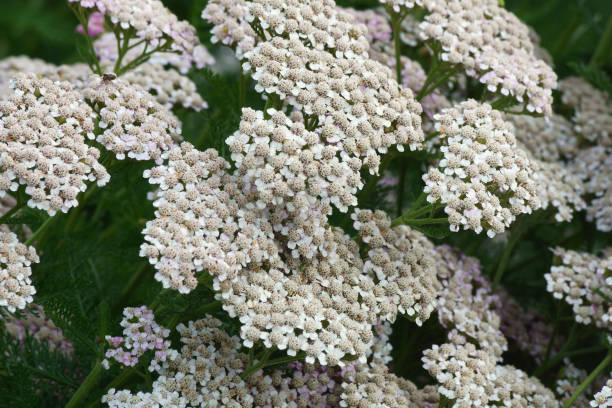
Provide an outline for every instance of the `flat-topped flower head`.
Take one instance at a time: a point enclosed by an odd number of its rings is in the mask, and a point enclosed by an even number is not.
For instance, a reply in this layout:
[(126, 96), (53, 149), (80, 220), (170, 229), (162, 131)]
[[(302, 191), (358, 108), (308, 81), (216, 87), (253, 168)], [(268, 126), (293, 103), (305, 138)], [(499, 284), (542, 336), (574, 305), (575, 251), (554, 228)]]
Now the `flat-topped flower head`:
[(255, 90), (263, 93), (280, 95), (280, 99), (302, 113), (312, 128), (321, 128), (321, 136), (328, 144), (335, 143), (341, 145), (348, 156), (359, 158), (372, 175), (377, 173), (381, 156), (394, 146), (402, 152), (405, 144), (412, 150), (420, 149), (424, 138), (421, 126), (421, 106), (414, 98), (411, 90), (399, 87), (390, 69), (371, 59), (335, 57), (330, 52), (306, 46), (298, 37), (287, 39), (278, 36), (262, 43), (244, 56), (249, 60), (243, 64), (243, 68), (251, 72), (256, 84)]
[(433, 244), (421, 233), (403, 225), (391, 228), (391, 218), (383, 211), (362, 210), (356, 209), (352, 216), (354, 228), (358, 231), (360, 240), (367, 246), (367, 256), (364, 260), (364, 271), (372, 276), (380, 287), (384, 289), (387, 303), (385, 310), (381, 311), (383, 315), (388, 314), (387, 318), (393, 321), (397, 313), (406, 314), (420, 326), (437, 307), (437, 297), (441, 286), (436, 276), (435, 265), (435, 250)]
[(561, 95), (561, 102), (573, 110), (574, 112), (572, 119), (574, 126), (574, 130), (585, 139), (590, 142), (608, 147), (612, 147), (612, 102), (606, 92), (596, 88), (581, 78), (575, 77), (568, 77), (559, 82), (559, 88)]
[(477, 233), (486, 230), (489, 238), (504, 231), (520, 213), (530, 213), (541, 206), (537, 191), (537, 183), (535, 179), (536, 166), (517, 145), (511, 124), (503, 120), (500, 112), (492, 109), (490, 105), (468, 100), (435, 116), (437, 130), (440, 134), (442, 157), (437, 167), (432, 167), (423, 177), (428, 201), (432, 203), (439, 201), (445, 204), (445, 211), (448, 216), (451, 230), (458, 231), (460, 227), (473, 230)]
[(34, 74), (19, 74), (12, 83), (12, 93), (5, 101), (0, 103), (0, 198), (8, 191), (16, 191), (20, 185), (25, 185), (25, 191), (29, 196), (28, 206), (43, 210), (53, 215), (58, 211), (67, 212), (70, 208), (78, 206), (77, 195), (88, 188), (86, 182), (96, 182), (100, 186), (106, 184), (110, 178), (105, 168), (98, 162), (99, 151), (85, 143), (86, 137), (93, 137), (95, 114), (68, 82), (56, 82), (38, 77)]
[(5, 225), (0, 225), (0, 306), (7, 308), (9, 312), (14, 312), (18, 309), (24, 309), (28, 303), (33, 302), (33, 296), (36, 292), (31, 280), (31, 267), (32, 263), (38, 263), (39, 259), (34, 247), (27, 247), (19, 242), (17, 235), (9, 230)]
[[(160, 0), (69, 0), (69, 2), (77, 3), (82, 7), (88, 9), (94, 9), (105, 15), (108, 21), (119, 30), (126, 31), (133, 31), (137, 42), (142, 42), (142, 47), (137, 51), (142, 51), (146, 43), (148, 52), (162, 46), (164, 51), (175, 53), (183, 66), (201, 68), (211, 63), (212, 59), (205, 48), (200, 44), (195, 28), (186, 21), (179, 20)], [(135, 55), (139, 55), (143, 52), (139, 52)]]
[(210, 0), (206, 5), (202, 13), (201, 17), (213, 25), (211, 32), (211, 42), (215, 44), (219, 43), (231, 47), (235, 51), (237, 58), (242, 59), (244, 53), (253, 49), (255, 45), (260, 39), (247, 20), (249, 10), (246, 0)]
[(84, 98), (94, 109), (98, 116), (97, 126), (102, 130), (95, 140), (115, 154), (117, 158), (121, 160), (127, 157), (137, 160), (153, 160), (160, 165), (165, 153), (171, 148), (175, 141), (181, 140), (181, 123), (172, 112), (160, 104), (146, 91), (137, 85), (133, 85), (114, 77), (102, 77), (92, 76), (88, 85), (83, 92)]
[(603, 408), (612, 407), (612, 379), (609, 379), (599, 392), (594, 395), (593, 399), (590, 403), (590, 406), (594, 408)]
[(461, 0), (443, 1), (436, 0), (424, 2), (426, 14), (420, 26), (420, 34), (422, 39), (439, 43), (441, 50), (439, 57), (443, 62), (461, 65), (468, 75), (477, 79), (486, 86), (489, 91), (512, 97), (522, 104), (527, 111), (550, 116), (552, 112), (552, 90), (557, 86), (557, 76), (547, 63), (536, 56), (528, 28), (516, 16), (499, 5), (497, 0)]
[[(552, 293), (555, 298), (565, 300), (573, 309), (576, 322), (584, 324), (593, 323), (598, 327), (610, 330), (612, 326), (612, 305), (607, 301), (612, 295), (612, 256), (605, 256), (601, 258), (588, 253), (572, 251), (561, 248), (555, 248), (552, 252), (561, 259), (558, 265), (552, 266), (549, 273), (545, 275), (548, 292)], [(606, 296), (601, 296), (598, 291), (602, 292)]]
[(168, 109), (172, 109), (178, 107), (182, 107), (198, 111), (209, 107), (198, 92), (195, 84), (189, 77), (179, 74), (176, 70), (169, 68), (164, 68), (161, 64), (149, 63), (145, 63), (132, 70), (127, 72), (121, 76), (121, 79), (131, 84), (137, 85), (144, 89), (152, 95), (158, 103)]
[(505, 406), (512, 407), (530, 407), (557, 408), (559, 404), (553, 392), (547, 388), (535, 377), (530, 377), (523, 371), (511, 365), (497, 365), (495, 371), (495, 376), (493, 383), (495, 390), (490, 399), (493, 401), (498, 401)]
[(584, 191), (591, 199), (587, 207), (587, 219), (590, 221), (595, 221), (597, 229), (607, 232), (612, 231), (612, 208), (611, 204), (612, 196), (612, 149), (597, 145), (580, 150), (570, 165), (570, 170), (584, 182)]

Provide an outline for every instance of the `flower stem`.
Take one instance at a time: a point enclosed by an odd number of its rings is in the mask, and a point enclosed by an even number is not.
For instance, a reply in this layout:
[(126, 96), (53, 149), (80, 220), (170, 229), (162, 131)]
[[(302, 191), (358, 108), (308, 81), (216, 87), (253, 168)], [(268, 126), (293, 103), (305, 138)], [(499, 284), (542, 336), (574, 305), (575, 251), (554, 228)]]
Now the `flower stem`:
[(32, 244), (40, 235), (42, 233), (46, 230), (53, 220), (57, 218), (57, 213), (56, 215), (48, 217), (43, 223), (32, 235), (29, 239), (25, 241), (24, 245), (28, 246)]
[(24, 204), (19, 202), (1, 217), (0, 218), (0, 224), (5, 224), (11, 217), (14, 214), (20, 209), (24, 206)]
[(269, 358), (273, 351), (273, 349), (266, 349), (262, 357), (257, 363), (246, 368), (245, 371), (239, 376), (244, 380), (245, 380), (252, 374), (256, 371), (264, 367)]
[(599, 374), (602, 371), (609, 365), (612, 360), (612, 348), (610, 348), (606, 356), (587, 378), (582, 382), (576, 390), (571, 396), (568, 400), (566, 400), (562, 408), (567, 408), (571, 407), (573, 403)]
[(82, 401), (88, 397), (91, 391), (97, 384), (99, 380), (102, 370), (102, 364), (98, 360), (88, 375), (69, 401), (65, 408), (71, 408), (81, 406)]
[(511, 229), (511, 233), (501, 258), (493, 281), (492, 287), (492, 291), (496, 290), (500, 282), (504, 272), (511, 257), (513, 249), (526, 229), (522, 218), (518, 218), (515, 223)]

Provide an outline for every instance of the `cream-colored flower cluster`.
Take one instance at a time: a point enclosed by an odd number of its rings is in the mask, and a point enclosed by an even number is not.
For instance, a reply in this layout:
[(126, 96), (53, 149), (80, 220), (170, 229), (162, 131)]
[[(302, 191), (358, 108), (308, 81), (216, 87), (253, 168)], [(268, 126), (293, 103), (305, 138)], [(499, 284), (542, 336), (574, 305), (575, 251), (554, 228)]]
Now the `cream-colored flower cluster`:
[(180, 106), (197, 111), (209, 107), (197, 91), (195, 83), (189, 78), (180, 74), (175, 69), (165, 68), (160, 64), (145, 63), (132, 70), (127, 72), (121, 76), (121, 79), (133, 85), (138, 85), (144, 89), (155, 98), (156, 101), (167, 109), (171, 109)]
[(561, 92), (561, 102), (575, 111), (572, 119), (575, 131), (587, 140), (608, 147), (612, 147), (612, 102), (605, 91), (598, 90), (583, 79), (576, 77), (569, 77), (559, 82), (559, 88)]
[(361, 58), (338, 58), (328, 51), (309, 48), (296, 36), (287, 40), (279, 36), (259, 45), (244, 56), (249, 60), (243, 64), (243, 69), (252, 71), (252, 78), (257, 81), (256, 90), (270, 94), (278, 94), (282, 100), (297, 109), (302, 111), (309, 124), (313, 123), (322, 128), (321, 135), (329, 143), (336, 143), (343, 147), (345, 154), (360, 158), (371, 174), (377, 173), (380, 162), (379, 153), (385, 153), (395, 145), (401, 152), (406, 144), (412, 150), (419, 149), (423, 140), (420, 115), (422, 110), (420, 104), (414, 100), (412, 92), (408, 89), (400, 89), (394, 79), (390, 69), (373, 60)]
[(435, 0), (425, 2), (424, 6), (428, 12), (420, 26), (422, 40), (434, 40), (440, 44), (441, 50), (439, 57), (443, 62), (462, 65), (468, 75), (476, 78), (487, 87), (489, 91), (512, 97), (524, 106), (527, 111), (551, 116), (552, 112), (552, 90), (557, 86), (557, 76), (547, 63), (536, 56), (528, 28), (516, 16), (499, 5), (497, 0), (456, 0), (448, 1)]
[[(567, 357), (563, 361), (564, 365), (559, 372), (558, 377), (555, 382), (555, 393), (560, 403), (562, 404), (569, 399), (583, 382), (588, 375), (587, 371), (576, 367)], [(588, 396), (594, 393), (597, 388), (596, 381), (588, 385), (584, 391), (578, 397), (571, 406), (588, 408), (590, 406)]]
[[(92, 106), (99, 117), (97, 125), (101, 130), (95, 140), (115, 154), (118, 159), (122, 160), (128, 157), (137, 160), (154, 160), (157, 164), (161, 163), (165, 153), (171, 148), (175, 141), (181, 139), (181, 123), (172, 112), (160, 104), (147, 92), (138, 86), (134, 86), (118, 78), (108, 79), (101, 77), (93, 76), (84, 92), (84, 99)], [(90, 133), (90, 138), (95, 137)]]
[(176, 53), (185, 65), (201, 68), (210, 63), (211, 58), (206, 49), (200, 44), (195, 28), (186, 21), (180, 21), (160, 0), (97, 0), (93, 2), (89, 0), (68, 0), (78, 3), (85, 8), (94, 8), (101, 13), (115, 26), (121, 30), (133, 30), (138, 40), (148, 44), (149, 50), (167, 44), (169, 52)]
[(38, 255), (33, 247), (27, 247), (19, 242), (17, 235), (9, 230), (5, 225), (0, 225), (0, 306), (6, 307), (9, 312), (14, 312), (18, 309), (24, 309), (27, 304), (33, 302), (33, 295), (37, 292), (33, 286), (30, 278), (31, 274), (31, 264), (39, 262)]
[(95, 114), (68, 82), (54, 82), (50, 80), (38, 78), (35, 74), (19, 74), (11, 84), (13, 92), (4, 102), (0, 102), (0, 188), (0, 197), (5, 195), (7, 191), (16, 191), (20, 185), (25, 185), (25, 191), (30, 197), (28, 205), (45, 211), (52, 215), (59, 211), (66, 212), (77, 205), (77, 195), (87, 188), (86, 181), (96, 182), (101, 186), (107, 183), (110, 177), (106, 170), (98, 161), (99, 151), (85, 143), (86, 137), (93, 137)]
[(500, 359), (503, 352), (507, 350), (507, 341), (500, 329), (501, 320), (497, 312), (499, 308), (499, 298), (491, 293), (491, 285), (487, 278), (481, 274), (482, 267), (476, 258), (463, 255), (453, 248), (444, 245), (436, 247), (437, 259), (437, 272), (442, 285), (442, 289), (439, 295), (438, 315), (440, 322), (444, 327), (456, 329), (460, 334), (469, 338), (496, 359)]
[(460, 227), (473, 230), (478, 233), (485, 229), (490, 237), (502, 232), (513, 222), (517, 215), (538, 209), (541, 205), (538, 195), (538, 184), (535, 178), (536, 166), (517, 145), (511, 124), (503, 120), (500, 112), (492, 109), (490, 105), (468, 100), (435, 116), (436, 130), (440, 133), (442, 158), (437, 167), (432, 167), (423, 177), (428, 202), (435, 203), (439, 201), (445, 205), (445, 209), (452, 231), (458, 231)]
[(242, 59), (245, 53), (252, 50), (260, 39), (247, 20), (247, 16), (249, 13), (246, 0), (210, 0), (206, 5), (202, 13), (201, 17), (209, 22), (213, 25), (211, 32), (212, 36), (210, 41), (214, 44), (219, 43), (233, 48), (238, 58)]
[(354, 228), (358, 231), (359, 239), (367, 246), (367, 256), (364, 260), (364, 271), (370, 275), (378, 282), (377, 287), (383, 288), (386, 301), (383, 305), (386, 309), (381, 310), (383, 316), (393, 321), (398, 313), (406, 314), (420, 326), (437, 307), (436, 297), (441, 288), (440, 282), (437, 280), (435, 266), (435, 250), (433, 244), (421, 233), (403, 225), (392, 228), (389, 216), (383, 211), (379, 210), (375, 212), (356, 209), (352, 216)]
[(588, 253), (572, 251), (561, 248), (554, 248), (553, 253), (561, 259), (559, 264), (551, 267), (550, 273), (545, 275), (547, 283), (547, 291), (552, 293), (555, 298), (564, 300), (571, 305), (575, 315), (575, 319), (578, 323), (587, 324), (592, 323), (601, 328), (608, 329), (612, 328), (612, 305), (607, 301), (612, 295), (612, 256), (605, 256), (601, 258)]
[(244, 181), (246, 190), (257, 191), (257, 207), (275, 209), (275, 230), (280, 229), (280, 233), (287, 236), (287, 243), (294, 257), (303, 256), (310, 257), (326, 245), (325, 234), (328, 227), (327, 216), (331, 215), (332, 204), (342, 212), (348, 212), (348, 207), (357, 205), (356, 191), (363, 185), (359, 171), (361, 164), (358, 159), (344, 156), (340, 145), (325, 143), (317, 133), (306, 130), (303, 123), (290, 121), (283, 112), (268, 108), (270, 119), (266, 120), (263, 112), (244, 108), (239, 130), (226, 139), (234, 163), (237, 169), (236, 175)]
[(587, 219), (596, 222), (597, 229), (607, 232), (612, 231), (612, 148), (605, 147), (600, 145), (596, 145), (580, 150), (572, 162), (570, 168), (584, 183), (584, 192), (591, 195), (591, 200), (588, 204), (587, 213)]

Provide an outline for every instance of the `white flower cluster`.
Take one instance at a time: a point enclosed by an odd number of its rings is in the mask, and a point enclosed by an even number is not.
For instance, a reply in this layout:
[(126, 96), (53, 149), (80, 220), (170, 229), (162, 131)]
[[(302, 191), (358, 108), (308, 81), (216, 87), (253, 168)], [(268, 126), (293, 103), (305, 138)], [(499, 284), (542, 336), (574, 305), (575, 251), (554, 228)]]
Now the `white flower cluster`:
[(38, 78), (35, 74), (19, 74), (11, 84), (13, 92), (4, 102), (0, 102), (0, 188), (0, 198), (8, 191), (16, 191), (20, 185), (26, 185), (25, 191), (30, 197), (28, 206), (46, 211), (52, 216), (58, 211), (66, 212), (77, 205), (77, 195), (87, 188), (86, 181), (96, 181), (100, 187), (111, 179), (105, 168), (98, 161), (100, 151), (85, 144), (85, 135), (92, 138), (94, 127), (94, 113), (72, 88), (68, 82), (53, 82), (47, 79)]
[[(552, 115), (552, 90), (557, 86), (557, 76), (547, 63), (536, 56), (528, 28), (516, 16), (499, 5), (497, 0), (434, 0), (425, 2), (424, 6), (427, 11), (424, 20), (420, 25), (421, 38), (425, 40), (435, 40), (440, 44), (442, 51), (439, 57), (442, 61), (451, 64), (460, 64), (468, 75), (476, 78), (485, 85), (490, 92), (498, 92), (505, 96), (511, 96), (525, 106), (526, 110), (548, 116)], [(408, 3), (403, 7), (411, 7)]]
[(426, 185), (424, 189), (428, 202), (433, 203), (440, 201), (446, 205), (445, 209), (452, 231), (458, 231), (460, 227), (473, 230), (479, 234), (484, 228), (490, 238), (502, 232), (522, 213), (530, 213), (541, 206), (538, 196), (538, 184), (534, 177), (536, 166), (517, 145), (511, 124), (503, 120), (500, 112), (492, 109), (490, 105), (467, 100), (434, 116), (436, 128), (440, 135), (443, 157), (439, 164), (439, 168), (433, 167), (422, 177)]
[(573, 172), (584, 181), (584, 190), (586, 194), (590, 194), (592, 197), (587, 209), (587, 217), (590, 221), (595, 220), (597, 229), (607, 232), (612, 231), (612, 148), (608, 148), (600, 145), (596, 145), (580, 150), (574, 159), (570, 167)]
[(548, 292), (552, 293), (555, 298), (564, 300), (571, 305), (575, 315), (575, 319), (578, 323), (587, 324), (593, 323), (598, 327), (610, 330), (612, 326), (612, 306), (606, 299), (612, 298), (612, 256), (600, 258), (594, 255), (560, 248), (554, 248), (553, 253), (560, 258), (560, 264), (551, 268), (550, 273), (545, 274)]
[[(547, 209), (550, 205), (556, 209), (555, 218), (557, 222), (570, 221), (573, 217), (573, 213), (586, 209), (587, 205), (582, 196), (584, 193), (584, 184), (580, 178), (572, 173), (571, 169), (559, 162), (550, 162), (537, 161), (538, 169), (534, 177), (538, 186), (537, 191), (538, 198), (542, 204), (542, 209)], [(597, 218), (599, 220), (603, 218), (600, 214)]]
[[(147, 222), (143, 233), (145, 240), (141, 247), (140, 255), (148, 258), (157, 270), (155, 277), (166, 288), (170, 287), (182, 293), (188, 293), (198, 285), (194, 273), (204, 269), (204, 260), (208, 255), (206, 249), (217, 244), (218, 232), (212, 230), (219, 227), (227, 216), (227, 202), (231, 199), (221, 191), (225, 176), (223, 171), (230, 165), (219, 156), (215, 150), (198, 151), (188, 142), (169, 151), (167, 164), (144, 171), (144, 176), (151, 184), (158, 185), (160, 189), (153, 204), (156, 208), (155, 219)], [(232, 254), (227, 253), (228, 262), (237, 262)], [(209, 235), (202, 236), (201, 231), (210, 231)]]
[(529, 377), (525, 372), (510, 365), (496, 365), (494, 384), (495, 390), (494, 397), (490, 399), (499, 401), (509, 407), (519, 407), (526, 408), (530, 407), (553, 408), (558, 408), (559, 405), (552, 391), (547, 388), (535, 377)]
[[(108, 79), (101, 77), (93, 76), (88, 86), (84, 91), (84, 98), (94, 109), (99, 116), (98, 127), (102, 130), (95, 140), (115, 154), (118, 159), (123, 160), (126, 156), (137, 160), (154, 160), (157, 164), (161, 163), (165, 154), (172, 146), (175, 140), (180, 140), (181, 124), (174, 114), (156, 101), (148, 92), (138, 86), (132, 85), (118, 78)], [(95, 137), (91, 133), (90, 138)]]
[(32, 304), (30, 308), (25, 310), (23, 314), (19, 317), (10, 315), (4, 322), (4, 327), (6, 331), (21, 342), (25, 342), (26, 337), (29, 336), (36, 339), (40, 342), (48, 345), (50, 351), (57, 350), (70, 357), (73, 352), (73, 347), (70, 341), (65, 338), (61, 329), (56, 326), (53, 321), (45, 316), (43, 308), (38, 305)]
[(491, 285), (487, 278), (481, 274), (482, 267), (476, 258), (463, 255), (456, 250), (446, 245), (436, 247), (438, 261), (437, 270), (442, 287), (439, 297), (438, 316), (441, 324), (448, 329), (453, 328), (485, 350), (496, 359), (500, 359), (503, 352), (507, 350), (507, 341), (500, 329), (501, 320), (497, 312), (499, 308), (499, 299), (496, 295), (492, 295)]
[(197, 111), (209, 107), (197, 91), (195, 83), (189, 78), (180, 74), (175, 69), (165, 68), (161, 64), (145, 63), (132, 70), (127, 72), (121, 76), (121, 79), (131, 84), (140, 86), (153, 96), (158, 103), (168, 109), (180, 106)]
[(590, 406), (596, 408), (603, 408), (612, 407), (612, 379), (608, 379), (606, 383), (601, 390), (594, 395), (594, 399), (590, 402)]
[(423, 366), (437, 381), (439, 385), (438, 391), (447, 398), (455, 401), (455, 406), (463, 408), (468, 407), (489, 406), (489, 399), (494, 393), (493, 381), (495, 377), (496, 362), (492, 355), (483, 350), (478, 349), (471, 343), (456, 344), (452, 342), (433, 346), (423, 352)]
[(27, 304), (33, 302), (33, 295), (37, 292), (33, 286), (30, 278), (31, 274), (31, 264), (40, 262), (34, 247), (27, 247), (19, 242), (17, 235), (9, 230), (5, 225), (0, 225), (0, 306), (6, 307), (9, 312), (14, 312), (18, 309), (24, 309)]
[(559, 88), (561, 92), (561, 100), (563, 104), (573, 109), (575, 114), (572, 118), (575, 131), (587, 140), (608, 147), (612, 147), (612, 102), (605, 91), (598, 90), (583, 79), (576, 77), (569, 77), (559, 82)]
[(287, 237), (287, 243), (294, 257), (303, 256), (309, 258), (326, 245), (325, 234), (328, 227), (327, 216), (331, 215), (332, 204), (343, 212), (349, 211), (347, 207), (357, 205), (356, 191), (363, 185), (359, 171), (361, 164), (358, 159), (344, 156), (341, 146), (323, 142), (317, 133), (306, 130), (303, 123), (290, 121), (280, 110), (268, 109), (269, 120), (264, 119), (264, 113), (246, 108), (243, 111), (239, 130), (225, 140), (237, 169), (236, 175), (243, 180), (246, 189), (257, 193), (256, 205), (260, 208), (273, 208), (276, 215), (275, 229)]
[[(573, 395), (576, 390), (583, 382), (586, 378), (588, 374), (586, 370), (576, 367), (567, 357), (563, 361), (564, 365), (561, 369), (555, 383), (555, 392), (560, 403), (562, 404)], [(596, 383), (598, 381), (594, 381), (579, 395), (572, 405), (573, 406), (583, 408), (588, 408), (590, 405), (587, 395), (593, 394), (597, 388)]]
[(186, 66), (193, 65), (197, 68), (201, 68), (210, 63), (211, 58), (206, 49), (200, 44), (195, 28), (186, 21), (181, 21), (165, 7), (160, 0), (123, 0), (119, 1), (113, 0), (68, 0), (72, 2), (79, 3), (81, 7), (95, 9), (106, 16), (112, 24), (122, 30), (134, 30), (137, 39), (147, 43), (148, 47), (155, 48), (165, 44), (169, 44), (169, 51), (176, 53)]
[(213, 24), (211, 42), (214, 44), (219, 43), (233, 48), (238, 58), (242, 59), (245, 53), (252, 50), (259, 39), (258, 36), (247, 20), (247, 16), (249, 13), (246, 0), (212, 0), (207, 2), (206, 6), (203, 11), (201, 17)]
[(123, 318), (120, 324), (123, 328), (123, 336), (113, 337), (108, 335), (104, 338), (112, 347), (104, 353), (106, 358), (102, 361), (103, 366), (108, 369), (109, 365), (108, 359), (113, 359), (121, 364), (132, 367), (136, 365), (143, 354), (150, 350), (154, 351), (154, 356), (149, 367), (149, 371), (153, 371), (158, 368), (160, 363), (166, 360), (171, 341), (166, 340), (170, 333), (169, 330), (158, 325), (154, 320), (153, 311), (144, 306), (139, 307), (128, 307), (123, 310)]
[(367, 246), (367, 258), (365, 258), (364, 271), (372, 276), (377, 282), (377, 287), (383, 288), (386, 301), (383, 305), (382, 315), (391, 320), (395, 320), (397, 312), (406, 314), (420, 326), (426, 320), (437, 307), (436, 297), (441, 287), (440, 283), (437, 279), (434, 262), (435, 256), (435, 250), (433, 244), (421, 233), (403, 225), (391, 228), (391, 218), (383, 211), (379, 210), (375, 212), (356, 209), (351, 216), (354, 222), (353, 226), (358, 232), (360, 240)]

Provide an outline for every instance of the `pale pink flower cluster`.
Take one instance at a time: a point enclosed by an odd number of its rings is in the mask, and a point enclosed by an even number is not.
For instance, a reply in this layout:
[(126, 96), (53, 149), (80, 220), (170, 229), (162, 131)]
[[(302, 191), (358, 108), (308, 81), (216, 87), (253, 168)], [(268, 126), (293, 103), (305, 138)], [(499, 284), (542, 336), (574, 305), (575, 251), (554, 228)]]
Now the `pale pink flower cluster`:
[(33, 296), (36, 292), (31, 280), (31, 264), (40, 262), (34, 247), (27, 247), (19, 242), (17, 235), (9, 230), (5, 225), (0, 225), (0, 306), (7, 308), (9, 312), (14, 312), (18, 309), (24, 309), (28, 303), (33, 302)]
[(105, 358), (102, 363), (107, 368), (109, 368), (109, 359), (113, 360), (125, 366), (133, 367), (139, 362), (139, 358), (148, 351), (154, 351), (154, 356), (149, 367), (149, 371), (153, 371), (160, 368), (160, 364), (164, 362), (168, 358), (170, 343), (167, 339), (171, 331), (162, 327), (157, 324), (154, 319), (153, 311), (145, 306), (139, 307), (128, 307), (123, 310), (123, 318), (120, 324), (123, 328), (122, 336), (105, 336), (105, 340), (109, 343), (110, 347), (105, 354)]

